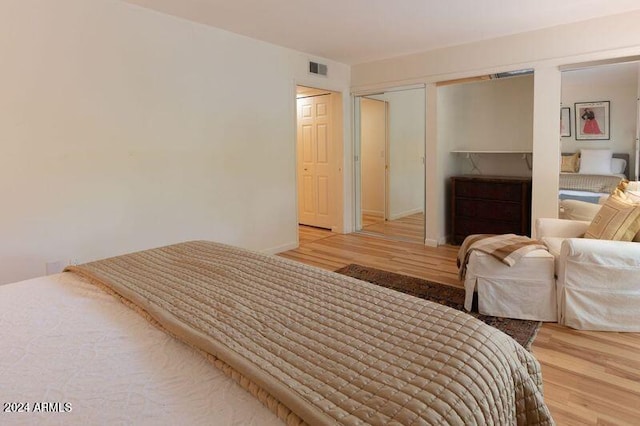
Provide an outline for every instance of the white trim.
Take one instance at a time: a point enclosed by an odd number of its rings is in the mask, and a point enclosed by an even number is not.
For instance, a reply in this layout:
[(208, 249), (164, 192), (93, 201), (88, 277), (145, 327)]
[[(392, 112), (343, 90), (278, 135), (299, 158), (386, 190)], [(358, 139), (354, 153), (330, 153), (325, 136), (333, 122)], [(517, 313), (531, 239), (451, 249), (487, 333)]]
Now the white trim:
[(262, 253), (271, 255), (295, 249), (299, 247), (298, 241), (293, 243), (289, 243), (274, 247), (261, 250)]
[(426, 238), (428, 239), (425, 239), (425, 245), (431, 247), (437, 247), (439, 246), (439, 242), (438, 240), (430, 239)]
[(362, 90), (352, 90), (351, 94), (354, 96), (358, 96), (363, 97), (377, 95), (382, 95), (388, 92), (393, 92), (411, 90), (425, 88), (425, 83), (419, 82), (418, 83), (405, 85), (391, 86), (387, 85), (377, 90), (368, 89)]
[(294, 78), (293, 81), (294, 91), (294, 95), (296, 86), (302, 86), (315, 89), (331, 91), (331, 92), (344, 93), (345, 91), (343, 87), (338, 84), (332, 82), (324, 79), (320, 80), (315, 79), (311, 78)]
[(416, 208), (414, 209), (413, 209), (398, 213), (390, 216), (389, 220), (395, 220), (408, 216), (419, 213), (423, 213), (423, 209), (421, 208)]
[(622, 57), (616, 57), (610, 58), (587, 62), (582, 62), (563, 65), (559, 66), (560, 71), (571, 71), (605, 65), (610, 65), (628, 63), (640, 61), (640, 55), (632, 55), (634, 56)]
[(636, 113), (636, 129), (634, 149), (634, 177), (635, 181), (640, 181), (640, 116), (640, 62), (637, 67), (637, 86)]
[[(628, 62), (626, 58), (640, 56), (640, 48), (636, 46), (593, 52), (589, 52), (571, 55), (534, 59), (523, 62), (517, 62), (505, 64), (497, 64), (479, 68), (460, 71), (456, 70), (451, 70), (432, 74), (424, 73), (416, 77), (385, 81), (374, 83), (366, 83), (358, 85), (352, 85), (351, 92), (356, 93), (378, 92), (388, 87), (397, 87), (424, 84), (429, 84), (447, 81), (493, 74), (523, 69), (534, 69), (534, 75), (537, 68), (577, 66), (581, 63), (594, 63), (602, 61), (608, 61), (612, 63), (620, 62)], [(417, 56), (425, 56), (430, 52), (426, 51), (415, 54), (397, 57), (358, 65), (364, 65), (377, 66), (379, 63), (412, 59), (418, 61)]]
[(432, 239), (426, 238), (425, 241), (425, 245), (428, 246), (433, 247), (437, 247), (442, 245), (446, 245), (447, 241), (447, 237), (440, 237), (437, 239)]

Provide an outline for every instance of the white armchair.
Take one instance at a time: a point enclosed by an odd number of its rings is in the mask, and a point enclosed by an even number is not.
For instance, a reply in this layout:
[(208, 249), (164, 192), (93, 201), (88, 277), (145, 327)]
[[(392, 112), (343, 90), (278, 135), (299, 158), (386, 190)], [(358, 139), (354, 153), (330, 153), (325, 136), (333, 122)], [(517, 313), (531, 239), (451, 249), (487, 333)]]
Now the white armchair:
[(544, 218), (536, 220), (536, 238), (541, 239), (555, 257), (555, 268), (557, 284), (558, 322), (576, 329), (639, 332), (640, 328), (640, 243), (589, 239), (580, 238), (585, 232), (591, 222)]

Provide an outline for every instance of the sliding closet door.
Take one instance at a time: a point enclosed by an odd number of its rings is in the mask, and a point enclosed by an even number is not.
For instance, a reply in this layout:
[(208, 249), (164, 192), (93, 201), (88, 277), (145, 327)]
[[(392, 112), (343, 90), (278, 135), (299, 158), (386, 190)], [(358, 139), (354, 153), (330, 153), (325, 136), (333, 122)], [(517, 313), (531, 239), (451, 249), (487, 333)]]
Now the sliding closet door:
[(400, 240), (424, 243), (425, 170), (424, 166), (425, 144), (425, 87), (394, 90), (379, 94), (356, 97), (355, 112), (355, 127), (356, 143), (355, 147), (356, 191), (356, 222), (358, 230)]

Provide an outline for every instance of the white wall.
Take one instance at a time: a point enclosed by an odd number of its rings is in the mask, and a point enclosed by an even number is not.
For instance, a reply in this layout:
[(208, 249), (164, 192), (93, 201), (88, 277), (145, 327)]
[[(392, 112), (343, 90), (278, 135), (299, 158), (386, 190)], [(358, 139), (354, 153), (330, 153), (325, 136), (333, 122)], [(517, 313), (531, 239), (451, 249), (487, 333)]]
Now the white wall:
[[(635, 150), (636, 119), (637, 115), (636, 111), (638, 84), (638, 63), (605, 66), (571, 71), (562, 72), (562, 106), (571, 108), (571, 137), (562, 137), (561, 144), (562, 152), (575, 152), (583, 148), (608, 148), (617, 153), (626, 153), (630, 155), (629, 173), (633, 174), (635, 163), (634, 154)], [(592, 102), (594, 101), (610, 101), (610, 140), (576, 140), (576, 125), (575, 102)], [(578, 125), (580, 125), (580, 117), (578, 117)]]
[(344, 92), (345, 116), (350, 117), (348, 98), (349, 67), (328, 61), (330, 78), (315, 78), (307, 75), (307, 55), (112, 0), (5, 0), (0, 3), (0, 113), (0, 200), (0, 284), (45, 273), (45, 262), (75, 259), (79, 262), (191, 239), (211, 239), (255, 249), (273, 251), (296, 245), (295, 136), (295, 82)]
[(389, 212), (391, 220), (424, 211), (424, 166), (423, 162), (425, 142), (425, 90), (420, 88), (408, 90), (393, 91), (384, 94), (384, 98), (389, 102), (389, 149), (390, 153), (389, 178), (389, 192), (390, 199)]
[[(407, 84), (430, 83), (513, 70), (534, 68), (533, 167), (533, 195), (532, 218), (557, 216), (558, 162), (557, 158), (560, 150), (559, 135), (560, 73), (558, 69), (561, 65), (636, 55), (640, 54), (640, 33), (637, 29), (637, 24), (640, 20), (640, 11), (628, 13), (463, 45), (352, 66), (352, 84), (355, 91), (377, 90)], [(430, 244), (443, 241), (446, 234), (445, 207), (446, 201), (441, 192), (445, 190), (444, 179), (448, 172), (449, 162), (438, 143), (437, 116), (432, 113), (437, 107), (437, 90), (427, 90), (427, 122), (426, 241)], [(585, 33), (589, 33), (594, 28), (599, 28), (599, 36), (591, 38), (585, 43)], [(437, 216), (428, 213), (434, 206), (439, 209)], [(430, 171), (430, 164), (437, 168)]]
[[(438, 137), (443, 145), (450, 150), (477, 151), (531, 151), (533, 143), (533, 75), (505, 78), (442, 86), (438, 90)], [(531, 172), (521, 154), (476, 154), (472, 158), (477, 170), (464, 154), (452, 154), (457, 162), (456, 173), (516, 176), (531, 176)]]

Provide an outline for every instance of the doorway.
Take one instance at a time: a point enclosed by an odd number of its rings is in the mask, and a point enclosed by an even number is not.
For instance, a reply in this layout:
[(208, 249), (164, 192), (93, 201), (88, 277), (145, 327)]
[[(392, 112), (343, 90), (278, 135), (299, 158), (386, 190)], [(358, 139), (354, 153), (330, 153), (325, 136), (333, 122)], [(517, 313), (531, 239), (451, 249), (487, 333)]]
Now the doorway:
[(354, 105), (355, 119), (355, 225), (356, 231), (383, 236), (388, 238), (424, 244), (425, 228), (425, 107), (425, 88), (415, 86), (411, 88), (403, 88), (370, 95), (356, 96)]
[[(296, 166), (298, 223), (300, 227), (311, 227), (341, 233), (343, 228), (342, 213), (343, 206), (342, 199), (343, 190), (342, 161), (343, 156), (342, 123), (342, 93), (297, 85), (296, 90)], [(313, 235), (324, 235), (314, 231)]]

